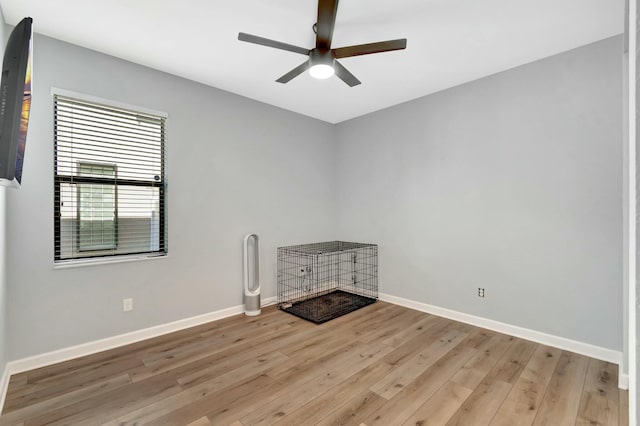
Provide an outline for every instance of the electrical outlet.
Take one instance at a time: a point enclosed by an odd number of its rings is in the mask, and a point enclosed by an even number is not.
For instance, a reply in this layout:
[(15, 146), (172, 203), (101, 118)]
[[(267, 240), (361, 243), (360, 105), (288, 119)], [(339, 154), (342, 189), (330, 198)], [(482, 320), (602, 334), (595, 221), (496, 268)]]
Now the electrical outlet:
[(131, 298), (127, 298), (123, 299), (123, 311), (125, 312), (132, 311), (133, 309), (133, 299)]
[(478, 297), (484, 298), (485, 296), (485, 289), (483, 288), (478, 288)]

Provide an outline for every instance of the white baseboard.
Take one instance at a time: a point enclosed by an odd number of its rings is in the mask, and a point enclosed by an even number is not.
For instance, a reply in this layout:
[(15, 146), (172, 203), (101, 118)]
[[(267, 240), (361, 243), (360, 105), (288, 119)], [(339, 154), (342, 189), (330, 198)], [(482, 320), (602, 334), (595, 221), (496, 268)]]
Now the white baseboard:
[(618, 386), (620, 389), (627, 390), (629, 389), (629, 374), (619, 373), (619, 377)]
[[(618, 365), (620, 372), (622, 364), (622, 353), (617, 351), (533, 330), (489, 319), (452, 310), (386, 294), (380, 293), (379, 300), (391, 303), (438, 316), (473, 325), (549, 346), (573, 352)], [(618, 385), (620, 389), (628, 389), (628, 376), (619, 372)]]
[[(243, 305), (232, 307), (172, 322), (94, 341), (70, 347), (9, 362), (5, 368), (1, 379), (0, 411), (4, 405), (9, 379), (11, 375), (85, 356), (167, 334), (210, 322), (243, 313), (245, 309)], [(262, 307), (275, 303), (276, 297), (264, 298), (261, 303)]]

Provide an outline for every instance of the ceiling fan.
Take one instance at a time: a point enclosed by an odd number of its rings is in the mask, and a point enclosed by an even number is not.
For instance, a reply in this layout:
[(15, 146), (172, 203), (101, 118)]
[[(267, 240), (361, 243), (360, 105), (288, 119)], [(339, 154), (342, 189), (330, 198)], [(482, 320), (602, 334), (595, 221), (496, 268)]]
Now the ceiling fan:
[(338, 4), (339, 0), (319, 0), (317, 21), (313, 28), (316, 34), (316, 45), (314, 49), (309, 49), (245, 33), (241, 32), (238, 35), (238, 40), (302, 54), (308, 56), (308, 60), (275, 81), (285, 84), (308, 69), (311, 76), (320, 79), (329, 78), (335, 74), (342, 80), (351, 87), (362, 84), (356, 77), (337, 61), (337, 59), (355, 56), (405, 49), (407, 40), (400, 39), (336, 48), (331, 48)]

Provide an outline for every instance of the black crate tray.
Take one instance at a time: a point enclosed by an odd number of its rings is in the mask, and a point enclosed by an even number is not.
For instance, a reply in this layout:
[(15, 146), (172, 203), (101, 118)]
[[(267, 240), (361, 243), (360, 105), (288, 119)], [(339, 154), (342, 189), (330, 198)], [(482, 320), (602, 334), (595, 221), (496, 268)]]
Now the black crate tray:
[(286, 303), (279, 306), (281, 310), (318, 324), (328, 321), (373, 303), (378, 299), (371, 298), (339, 290), (334, 291), (301, 301), (290, 304)]

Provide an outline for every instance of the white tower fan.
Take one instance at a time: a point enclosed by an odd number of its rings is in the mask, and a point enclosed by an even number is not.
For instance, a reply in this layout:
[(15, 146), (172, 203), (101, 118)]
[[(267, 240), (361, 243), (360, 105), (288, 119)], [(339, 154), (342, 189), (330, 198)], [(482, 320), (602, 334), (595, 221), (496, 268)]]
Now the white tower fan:
[[(244, 311), (246, 316), (255, 316), (261, 314), (261, 307), (260, 294), (261, 290), (259, 276), (259, 238), (257, 234), (249, 234), (245, 236), (243, 244), (243, 267)], [(249, 243), (253, 240), (253, 244)]]

